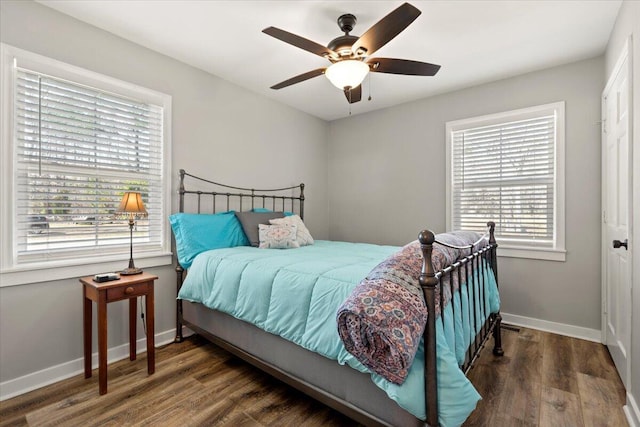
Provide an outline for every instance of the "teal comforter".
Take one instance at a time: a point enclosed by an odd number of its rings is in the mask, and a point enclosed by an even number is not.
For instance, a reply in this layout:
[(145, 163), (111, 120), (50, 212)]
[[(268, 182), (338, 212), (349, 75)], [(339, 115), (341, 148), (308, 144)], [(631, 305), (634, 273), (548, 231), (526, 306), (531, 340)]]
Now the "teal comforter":
[[(213, 250), (202, 253), (195, 258), (177, 298), (199, 303), (253, 324), (268, 332), (278, 335), (307, 349), (363, 372), (371, 372), (345, 349), (338, 335), (336, 323), (336, 311), (352, 290), (375, 266), (400, 248), (396, 247), (344, 242), (316, 241), (315, 245), (286, 250), (268, 250), (245, 246)], [(444, 322), (437, 322), (437, 340), (440, 423), (444, 426), (459, 426), (475, 408), (480, 396), (458, 367), (458, 361), (469, 344), (468, 319), (453, 318), (452, 312), (461, 313), (461, 299), (457, 294), (453, 301), (454, 311), (449, 304), (444, 311)], [(423, 343), (419, 348), (406, 380), (402, 385), (393, 384), (377, 374), (371, 374), (372, 381), (401, 406), (418, 418), (425, 419), (424, 394), (424, 360)], [(492, 302), (492, 311), (496, 311), (497, 289), (493, 277), (487, 277), (488, 290), (485, 294)], [(453, 322), (464, 325), (458, 337), (453, 332)]]

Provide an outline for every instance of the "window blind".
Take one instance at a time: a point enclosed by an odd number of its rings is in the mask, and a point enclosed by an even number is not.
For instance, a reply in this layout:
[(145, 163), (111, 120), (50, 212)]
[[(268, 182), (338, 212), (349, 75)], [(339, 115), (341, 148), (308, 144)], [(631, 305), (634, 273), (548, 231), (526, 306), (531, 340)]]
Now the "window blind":
[(126, 220), (114, 214), (124, 191), (139, 191), (150, 216), (137, 222), (133, 235), (136, 252), (157, 249), (162, 245), (162, 217), (163, 107), (139, 101), (24, 69), (18, 68), (15, 81), (15, 180), (16, 196), (15, 221), (17, 257), (37, 255), (41, 258), (68, 258), (70, 252), (80, 252), (85, 255), (119, 251), (129, 245), (129, 228)]
[(489, 218), (496, 222), (496, 237), (516, 243), (523, 243), (529, 246), (554, 247), (554, 195), (555, 135), (556, 119), (555, 114), (542, 114), (537, 117), (452, 131), (452, 148), (451, 204), (454, 229), (471, 230), (483, 230)]

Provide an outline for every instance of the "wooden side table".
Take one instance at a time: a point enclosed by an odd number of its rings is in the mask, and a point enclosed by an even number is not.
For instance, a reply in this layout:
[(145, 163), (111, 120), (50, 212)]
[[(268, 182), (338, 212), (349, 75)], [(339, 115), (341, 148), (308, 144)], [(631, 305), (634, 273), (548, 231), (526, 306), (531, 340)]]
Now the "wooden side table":
[(83, 322), (84, 338), (84, 366), (85, 378), (90, 378), (92, 374), (91, 364), (92, 348), (92, 301), (97, 303), (99, 379), (99, 395), (107, 394), (107, 304), (111, 302), (129, 299), (129, 326), (130, 360), (136, 360), (136, 326), (137, 308), (136, 304), (138, 296), (146, 296), (147, 366), (149, 376), (155, 372), (154, 321), (154, 281), (159, 277), (143, 272), (142, 274), (123, 276), (118, 280), (100, 283), (93, 281), (93, 275), (79, 279), (83, 286), (84, 316)]

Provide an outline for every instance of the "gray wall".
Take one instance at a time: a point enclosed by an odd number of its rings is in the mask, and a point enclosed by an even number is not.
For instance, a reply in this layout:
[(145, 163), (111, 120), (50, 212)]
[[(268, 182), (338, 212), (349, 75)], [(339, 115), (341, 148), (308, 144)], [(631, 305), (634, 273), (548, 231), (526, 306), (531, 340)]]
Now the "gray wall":
[(363, 115), (332, 122), (329, 128), (329, 227), (331, 239), (382, 243), (399, 245), (415, 239), (420, 229), (427, 228), (440, 232), (445, 230), (445, 122), (558, 101), (566, 101), (566, 263), (501, 257), (499, 261), (502, 310), (507, 313), (598, 330), (600, 326), (600, 95), (604, 85), (604, 57), (592, 59), (466, 89)]
[[(237, 185), (255, 186), (257, 182), (264, 186), (280, 186), (305, 182), (307, 186), (306, 221), (313, 235), (319, 238), (327, 238), (326, 123), (318, 119), (240, 88), (214, 76), (144, 48), (31, 1), (0, 1), (0, 41), (24, 49), (91, 70), (169, 94), (173, 97), (172, 143), (173, 188), (177, 190), (177, 169), (184, 168), (195, 174)], [(82, 312), (81, 289), (76, 277), (64, 280), (0, 288), (0, 383), (82, 357)], [(167, 331), (174, 327), (175, 273), (172, 266), (145, 269), (161, 277), (156, 283), (156, 333)], [(109, 304), (109, 348), (128, 343), (127, 314), (126, 305), (122, 303)], [(177, 206), (177, 196), (173, 196), (173, 212)], [(137, 336), (144, 336), (140, 329)]]
[[(624, 44), (631, 35), (633, 37), (631, 54), (633, 73), (633, 117), (632, 121), (633, 155), (633, 210), (632, 234), (630, 241), (634, 252), (633, 257), (632, 296), (632, 343), (629, 358), (631, 362), (630, 384), (628, 392), (628, 401), (633, 399), (635, 403), (634, 423), (640, 426), (640, 413), (636, 411), (640, 406), (640, 248), (640, 1), (627, 1), (623, 2), (606, 51), (606, 77), (611, 74)], [(629, 404), (629, 410), (633, 412), (633, 406)]]
[[(178, 168), (239, 185), (278, 185), (305, 182), (307, 187), (306, 221), (314, 237), (401, 245), (416, 238), (418, 231), (426, 226), (440, 232), (445, 229), (445, 127), (446, 121), (563, 100), (567, 108), (566, 171), (566, 233), (567, 259), (565, 263), (507, 258), (500, 258), (503, 310), (507, 313), (600, 330), (600, 134), (599, 129), (600, 95), (605, 79), (605, 59), (597, 58), (455, 92), (364, 115), (327, 123), (249, 92), (206, 73), (126, 41), (33, 2), (0, 1), (0, 41), (169, 94), (173, 96), (173, 186)], [(0, 289), (0, 383), (82, 357), (81, 290), (76, 278)], [(171, 330), (174, 320), (174, 272), (172, 266), (145, 269), (160, 276), (156, 290), (156, 333)], [(109, 347), (127, 344), (126, 304), (116, 303), (109, 305)], [(625, 2), (606, 57), (617, 57), (618, 41), (632, 30), (632, 15), (637, 16), (639, 3)], [(639, 347), (638, 328), (634, 329), (634, 346)], [(635, 48), (636, 65), (640, 56)]]

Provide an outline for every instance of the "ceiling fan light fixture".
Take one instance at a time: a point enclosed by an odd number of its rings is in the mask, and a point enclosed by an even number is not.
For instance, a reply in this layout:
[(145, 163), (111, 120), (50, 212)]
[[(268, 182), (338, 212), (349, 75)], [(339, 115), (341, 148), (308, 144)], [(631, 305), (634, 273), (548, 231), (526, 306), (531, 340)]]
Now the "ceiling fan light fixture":
[(342, 90), (348, 87), (350, 88), (354, 88), (360, 85), (368, 73), (369, 71), (369, 66), (364, 62), (357, 60), (343, 60), (333, 64), (326, 69), (325, 75), (333, 85)]

